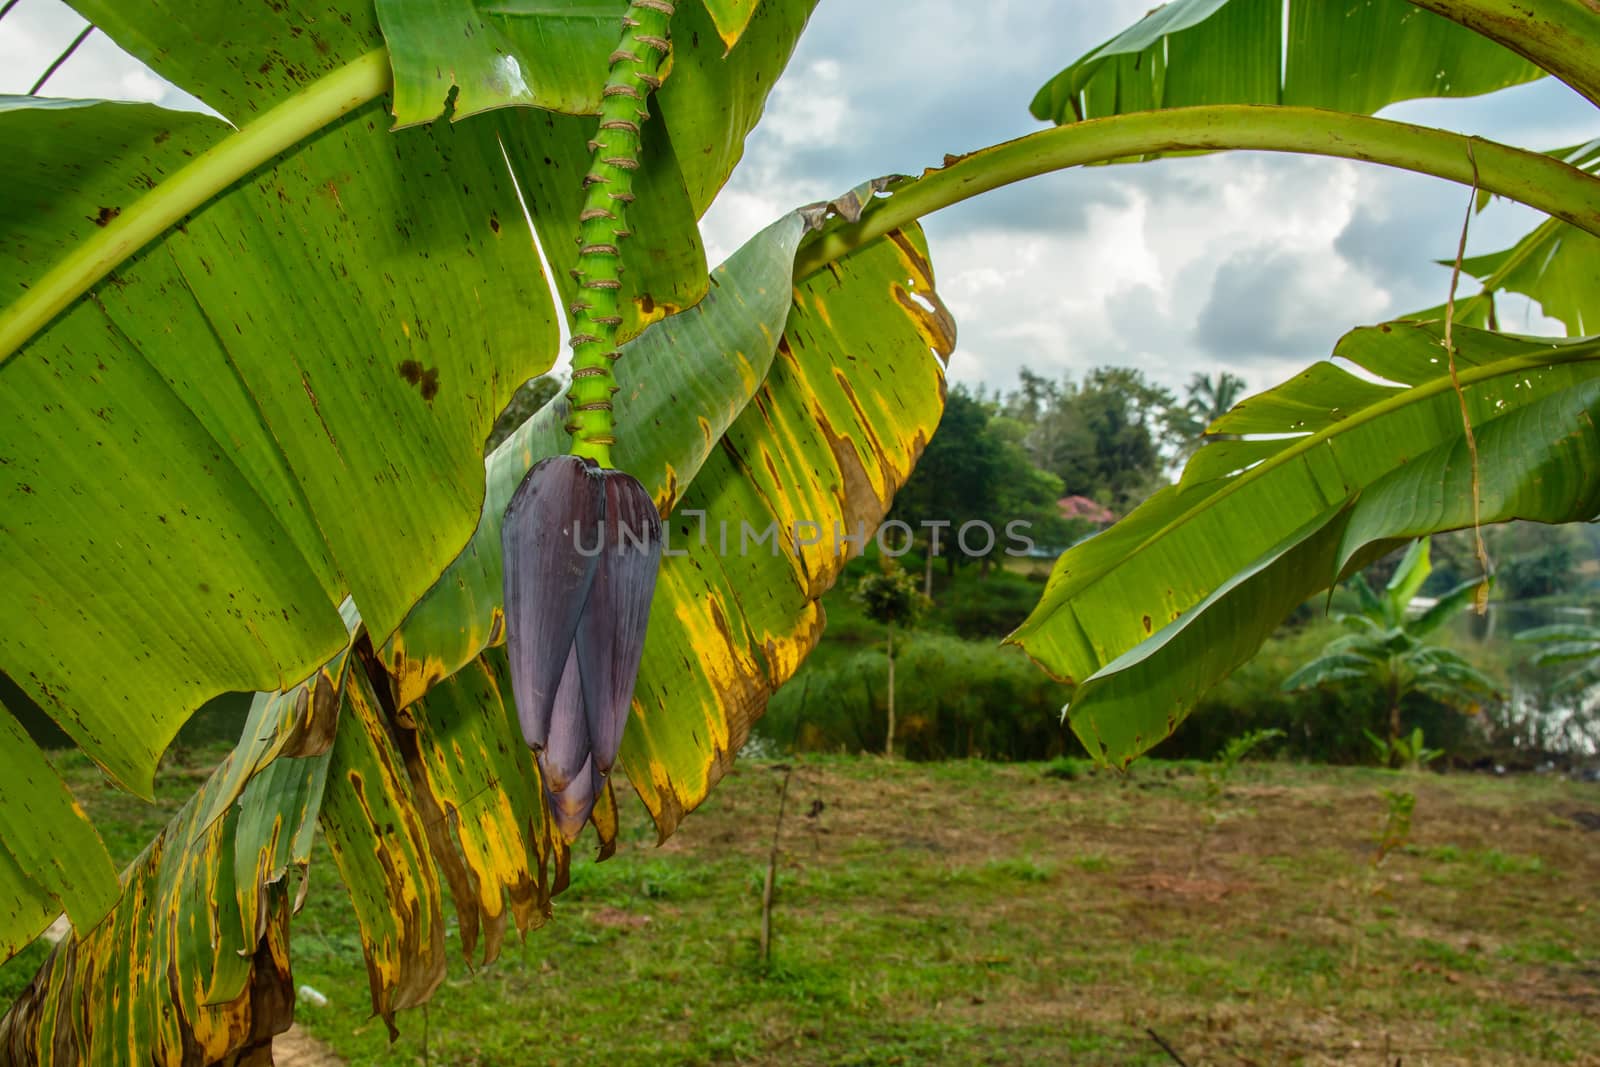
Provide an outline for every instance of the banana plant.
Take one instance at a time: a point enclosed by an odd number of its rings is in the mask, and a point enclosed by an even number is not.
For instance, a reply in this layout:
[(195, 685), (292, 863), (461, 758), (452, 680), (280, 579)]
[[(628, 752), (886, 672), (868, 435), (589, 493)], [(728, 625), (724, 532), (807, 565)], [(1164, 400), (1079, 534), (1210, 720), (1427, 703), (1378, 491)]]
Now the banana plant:
[[(1554, 522), (1590, 520), (1600, 511), (1595, 426), (1600, 347), (1590, 328), (1600, 275), (1594, 143), (1509, 164), (1529, 184), (1517, 193), (1482, 165), (1505, 147), (1463, 138), (1446, 151), (1459, 171), (1382, 151), (1361, 114), (1419, 95), (1474, 95), (1551, 74), (1600, 104), (1600, 20), (1578, 0), (1375, 2), (1352, 6), (1303, 1), (1177, 0), (1068, 66), (1034, 97), (1034, 115), (1061, 124), (1057, 136), (1215, 113), (1287, 119), (1303, 105), (1339, 109), (1352, 139), (1320, 151), (1451, 177), (1474, 190), (1478, 208), (1491, 192), (1532, 203), (1531, 189), (1566, 183), (1591, 206), (1569, 215), (1545, 200), (1548, 219), (1513, 248), (1458, 265), (1484, 289), (1403, 321), (1356, 329), (1295, 378), (1238, 404), (1214, 423), (1179, 479), (1106, 532), (1061, 557), (1036, 610), (1011, 637), (1052, 674), (1078, 685), (1064, 713), (1091, 753), (1125, 763), (1173, 732), (1205, 691), (1252, 655), (1287, 612), (1391, 550), (1435, 532), (1515, 519)], [(1525, 294), (1569, 328), (1568, 338), (1525, 338), (1496, 333), (1495, 295), (1507, 291)], [(1126, 144), (1117, 161), (1219, 148), (1211, 130), (1164, 145)], [(1409, 146), (1421, 153), (1438, 131), (1412, 127)], [(1297, 124), (1307, 135), (1321, 116)]]
[(1418, 762), (1421, 729), (1415, 731), (1416, 750), (1405, 747), (1402, 726), (1402, 706), (1411, 693), (1419, 693), (1470, 714), (1498, 695), (1495, 683), (1458, 652), (1431, 643), (1428, 639), (1486, 591), (1484, 579), (1472, 579), (1458, 584), (1414, 616), (1410, 606), (1432, 571), (1428, 538), (1413, 543), (1380, 596), (1359, 573), (1350, 582), (1360, 601), (1360, 611), (1338, 616), (1339, 623), (1349, 632), (1329, 643), (1319, 656), (1286, 678), (1281, 687), (1289, 692), (1322, 686), (1355, 683), (1374, 685), (1383, 696), (1388, 726), (1384, 763), (1395, 757), (1404, 765)]
[[(564, 880), (574, 813), (610, 848), (617, 813), (608, 780), (578, 808), (561, 803), (548, 741), (517, 725), (541, 712), (518, 678), (539, 625), (504, 596), (527, 541), (508, 505), (539, 459), (570, 451), (619, 470), (652, 516), (708, 512), (767, 541), (735, 559), (683, 530), (657, 577), (614, 582), (651, 621), (566, 642), (579, 656), (601, 649), (578, 688), (599, 690), (607, 672), (633, 692), (568, 701), (562, 728), (599, 717), (583, 759), (621, 762), (666, 835), (725, 770), (771, 691), (792, 674), (822, 629), (819, 598), (842, 570), (844, 554), (786, 535), (798, 524), (875, 525), (939, 420), (952, 335), (915, 225), (805, 279), (793, 273), (797, 243), (835, 208), (824, 203), (781, 219), (708, 277), (696, 229), (806, 21), (811, 3), (645, 3), (501, 9), (414, 3), (225, 12), (209, 4), (80, 4), (102, 30), (223, 115), (222, 120), (118, 103), (8, 99), (0, 126), (19, 184), (4, 210), (9, 290), (0, 381), (7, 475), (5, 670), (122, 784), (142, 793), (173, 730), (199, 702), (224, 689), (260, 688), (240, 745), (119, 882), (90, 826), (11, 718), (1, 919), (8, 955), (65, 907), (76, 928), (0, 1026), (0, 1045), (14, 1062), (222, 1062), (263, 1053), (292, 1011), (286, 922), (315, 825), (327, 836), (362, 923), (375, 1008), (386, 1020), (429, 997), (445, 967), (443, 895), (454, 898), (465, 953), (492, 960), (507, 929), (539, 926)], [(557, 299), (569, 303), (579, 369), (570, 398), (541, 410), (485, 459), (481, 441), (512, 390), (555, 358)], [(574, 274), (544, 277), (534, 237), (550, 252), (574, 245)], [(428, 47), (443, 35), (463, 42), (442, 85)], [(595, 623), (615, 622), (619, 606), (598, 604)]]
[(1522, 630), (1515, 635), (1516, 640), (1538, 646), (1528, 662), (1539, 668), (1562, 666), (1567, 668), (1554, 683), (1553, 692), (1582, 700), (1600, 683), (1600, 627), (1581, 623), (1560, 623)]
[[(315, 832), (325, 833), (360, 922), (374, 1008), (387, 1022), (430, 997), (446, 970), (444, 898), (452, 900), (465, 956), (493, 960), (506, 935), (547, 921), (585, 813), (603, 856), (614, 846), (618, 801), (596, 766), (613, 755), (665, 837), (706, 794), (823, 630), (820, 599), (855, 543), (798, 536), (802, 524), (854, 534), (877, 524), (939, 421), (954, 324), (939, 302), (919, 217), (1004, 184), (1067, 167), (1237, 149), (1315, 153), (1407, 168), (1533, 205), (1573, 232), (1600, 236), (1600, 180), (1566, 159), (1369, 116), (1406, 96), (1481, 93), (1550, 73), (1600, 101), (1600, 30), (1583, 0), (1377, 0), (1348, 11), (1307, 3), (1252, 0), (1180, 0), (1070, 67), (1035, 108), (1062, 125), (962, 157), (914, 179), (884, 179), (784, 216), (708, 275), (697, 230), (807, 20), (814, 0), (575, 0), (554, 4), (429, 0), (218, 5), (192, 0), (75, 0), (98, 29), (221, 117), (106, 102), (13, 98), (0, 102), (0, 133), (14, 188), (0, 204), (0, 557), (8, 577), (0, 667), (118, 782), (146, 796), (161, 752), (193, 708), (223, 690), (259, 690), (240, 744), (120, 878), (46, 760), (12, 727), (17, 775), (1, 777), (0, 934), (9, 953), (65, 910), (75, 929), (0, 1024), (0, 1047), (14, 1063), (235, 1063), (263, 1059), (293, 1011), (289, 923)], [(1336, 354), (1368, 371), (1354, 376), (1330, 361), (1229, 413), (1174, 487), (1064, 558), (1018, 641), (1050, 671), (1078, 681), (1072, 724), (1102, 759), (1127, 759), (1157, 741), (1300, 600), (1407, 537), (1514, 517), (1585, 519), (1600, 510), (1594, 434), (1600, 343), (1508, 337), (1447, 317), (1353, 332)], [(530, 548), (568, 519), (601, 515), (586, 460), (637, 481), (663, 525), (659, 572), (633, 559), (586, 638), (600, 566), (565, 617)], [(482, 441), (517, 385), (552, 365), (563, 314), (577, 348), (572, 395), (539, 411), (485, 458)], [(648, 607), (642, 647), (618, 619)]]

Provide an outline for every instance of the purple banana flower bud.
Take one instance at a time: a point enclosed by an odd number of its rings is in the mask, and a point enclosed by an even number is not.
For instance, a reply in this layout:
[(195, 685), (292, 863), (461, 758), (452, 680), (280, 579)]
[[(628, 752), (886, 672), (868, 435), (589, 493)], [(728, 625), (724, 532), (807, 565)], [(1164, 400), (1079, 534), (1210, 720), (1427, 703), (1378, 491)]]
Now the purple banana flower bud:
[(524, 738), (538, 759), (553, 820), (569, 844), (580, 834), (614, 764), (630, 710), (662, 548), (661, 522), (647, 491), (633, 476), (572, 455), (541, 460), (527, 475), (507, 507), (502, 530), (505, 581), (504, 600), (513, 693)]

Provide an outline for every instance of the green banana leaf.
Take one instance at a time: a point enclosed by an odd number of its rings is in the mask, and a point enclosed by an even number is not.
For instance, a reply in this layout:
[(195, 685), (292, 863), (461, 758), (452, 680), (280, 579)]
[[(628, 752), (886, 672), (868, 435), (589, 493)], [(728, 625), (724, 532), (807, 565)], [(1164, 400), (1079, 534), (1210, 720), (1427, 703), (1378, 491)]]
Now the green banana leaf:
[[(597, 114), (608, 69), (607, 58), (617, 44), (619, 26), (629, 0), (376, 0), (376, 11), (389, 52), (396, 86), (393, 109), (397, 127), (430, 122), (448, 110), (458, 121), (496, 107), (515, 105), (539, 107), (569, 114)], [(441, 42), (455, 42), (446, 55), (442, 53)]]
[[(705, 796), (746, 736), (769, 694), (796, 670), (822, 627), (819, 599), (857, 548), (828, 542), (795, 546), (783, 536), (746, 554), (722, 555), (715, 530), (806, 522), (851, 533), (872, 531), (932, 433), (944, 405), (943, 361), (954, 335), (935, 290), (920, 231), (896, 232), (843, 259), (834, 269), (801, 280), (792, 277), (796, 244), (825, 212), (797, 212), (763, 232), (718, 272), (709, 297), (692, 310), (652, 326), (627, 346), (618, 368), (624, 388), (638, 394), (621, 409), (619, 453), (632, 459), (674, 527), (705, 510), (714, 533), (701, 545), (691, 536), (664, 561), (622, 763), (664, 833)], [(503, 500), (534, 461), (563, 444), (564, 401), (536, 414), (486, 459), (489, 493), (474, 543), (418, 604), (387, 650), (374, 652), (347, 603), (343, 620), (352, 638), (321, 672), (287, 693), (258, 697), (240, 745), (153, 849), (188, 841), (200, 857), (229, 850), (251, 862), (195, 864), (174, 890), (220, 896), (231, 891), (250, 919), (206, 928), (204, 940), (179, 947), (180, 974), (239, 961), (213, 995), (196, 1003), (227, 1012), (232, 1055), (288, 1025), (291, 988), (280, 914), (281, 850), (291, 827), (320, 810), (316, 804), (276, 817), (256, 796), (298, 765), (318, 761), (315, 796), (308, 788), (294, 796), (319, 802), (324, 832), (347, 882), (364, 939), (375, 1011), (393, 1027), (396, 1012), (424, 1002), (445, 973), (444, 896), (453, 899), (464, 955), (492, 961), (513, 924), (521, 933), (547, 918), (570, 859), (550, 830), (538, 770), (517, 728), (499, 633), (500, 563), (497, 557)], [(143, 1019), (183, 1038), (190, 1026), (208, 1027), (205, 1062), (221, 1062), (213, 1017), (174, 1001), (169, 987), (155, 981), (133, 987), (134, 995), (101, 1025), (71, 1036), (48, 1026), (62, 1011), (111, 1011), (90, 979), (128, 954), (127, 937), (102, 938), (152, 908), (153, 896), (126, 896), (98, 926), (62, 943), (39, 980), (0, 1024), (0, 1037), (39, 1063), (120, 1062), (121, 1049), (156, 1048), (155, 1063), (186, 1063)], [(609, 787), (594, 815), (601, 855), (613, 846), (618, 819)]]
[[(63, 782), (18, 721), (0, 704), (0, 889), (0, 958), (8, 958), (36, 937), (64, 910), (73, 923), (86, 928), (98, 920), (115, 902), (116, 875), (105, 846)], [(54, 831), (48, 839), (35, 832), (41, 824)]]
[(1061, 124), (1134, 111), (1208, 104), (1280, 104), (1322, 107), (1370, 115), (1392, 103), (1413, 98), (1477, 95), (1542, 77), (1546, 72), (1488, 38), (1403, 0), (1364, 0), (1358, 4), (1314, 0), (1173, 0), (1061, 71), (1038, 91), (1030, 107), (1035, 118)]
[(1550, 522), (1586, 520), (1600, 511), (1594, 420), (1600, 396), (1600, 340), (1539, 341), (1455, 327), (1456, 361), (1476, 438), (1476, 478), (1439, 323), (1396, 323), (1353, 331), (1334, 352), (1381, 381), (1369, 381), (1328, 362), (1243, 404), (1212, 426), (1216, 433), (1270, 434), (1245, 461), (1231, 448), (1225, 462), (1202, 458), (1220, 443), (1200, 449), (1179, 484), (1155, 495), (1121, 523), (1062, 556), (1036, 610), (1011, 637), (1053, 675), (1080, 682), (1067, 714), (1090, 750), (1108, 760), (1127, 761), (1168, 735), (1204, 691), (1247, 658), (1290, 610), (1375, 556), (1414, 537), (1472, 525), (1475, 486), (1483, 523), (1519, 518)]
[[(0, 204), (0, 415), (0, 563), (10, 578), (0, 635), (0, 667), (122, 785), (147, 796), (156, 761), (179, 725), (205, 700), (227, 690), (285, 691), (343, 653), (349, 641), (339, 608), (352, 598), (374, 640), (383, 641), (468, 542), (483, 500), (482, 440), (517, 385), (549, 367), (557, 349), (557, 312), (524, 211), (524, 195), (545, 241), (566, 233), (581, 175), (569, 174), (547, 204), (512, 177), (538, 171), (543, 148), (564, 160), (586, 151), (589, 121), (525, 106), (458, 123), (437, 121), (389, 132), (390, 60), (371, 4), (267, 5), (237, 11), (201, 0), (83, 1), (76, 6), (114, 41), (230, 120), (127, 103), (0, 99), (0, 136), (14, 193)], [(813, 5), (807, 0), (717, 6), (717, 25), (697, 2), (683, 6), (681, 55), (659, 106), (683, 134), (646, 140), (649, 172), (635, 207), (645, 238), (625, 250), (633, 329), (700, 299), (708, 282), (694, 221), (726, 178)], [(535, 3), (521, 14), (498, 8), (484, 17), (537, 22), (548, 14)], [(43, 872), (19, 870), (4, 885), (32, 883), (36, 911)], [(690, 164), (677, 164), (672, 139), (694, 146)], [(99, 900), (115, 890), (101, 871)], [(401, 26), (418, 5), (400, 5)]]
[(764, 13), (772, 4), (762, 4), (761, 0), (706, 0), (705, 6), (726, 48), (732, 49), (749, 24), (752, 18), (759, 10)]
[[(394, 115), (399, 126), (430, 122), (449, 109), (456, 120), (507, 105), (533, 106), (573, 115), (598, 113), (602, 90), (628, 0), (377, 0), (377, 14), (390, 52), (396, 84)], [(758, 10), (764, 19), (783, 19), (798, 12), (801, 26), (816, 0), (797, 4), (789, 0), (710, 0), (706, 4), (683, 0), (676, 9), (674, 65), (680, 73), (685, 63), (719, 62), (736, 47)], [(747, 86), (758, 101), (770, 90), (771, 81)], [(449, 55), (441, 55), (442, 42), (450, 42)], [(698, 34), (709, 30), (703, 50)], [(750, 54), (771, 54), (759, 47)]]
[[(1599, 323), (1593, 305), (1593, 283), (1600, 275), (1600, 237), (1558, 219), (1547, 219), (1510, 248), (1498, 252), (1462, 259), (1462, 274), (1480, 281), (1481, 292), (1456, 299), (1455, 320), (1480, 327), (1492, 327), (1498, 322), (1495, 295), (1511, 291), (1531, 298), (1546, 316), (1561, 321), (1573, 337), (1589, 335)], [(1592, 175), (1600, 169), (1600, 140), (1556, 151), (1547, 154)], [(1441, 307), (1412, 316), (1416, 318), (1441, 318), (1445, 310)], [(1487, 198), (1480, 198), (1478, 210), (1487, 205)], [(1441, 265), (1453, 266), (1453, 260), (1440, 260)]]
[[(481, 500), (481, 442), (517, 383), (548, 366), (557, 341), (553, 305), (492, 128), (441, 125), (389, 135), (372, 104), (315, 136), (282, 162), (217, 196), (136, 258), (120, 265), (0, 365), (0, 455), (7, 457), (0, 553), (14, 606), (0, 625), (0, 663), (35, 701), (122, 783), (146, 795), (157, 756), (192, 709), (223, 690), (281, 690), (333, 655), (347, 640), (336, 607), (350, 593), (371, 626), (392, 628), (467, 540)], [(161, 141), (169, 115), (149, 106), (92, 104), (58, 109), (52, 137), (36, 137), (28, 105), (0, 112), (0, 141), (22, 168), (54, 180), (97, 162), (95, 130), (136, 128), (149, 145)], [(98, 196), (116, 217), (90, 239), (134, 218), (172, 179), (143, 195)], [(30, 243), (37, 271), (63, 262), (44, 235)], [(218, 133), (221, 122), (181, 117), (179, 131)], [(142, 159), (133, 153), (118, 180), (138, 185)]]
[[(595, 114), (626, 0), (587, 0), (576, 5), (540, 0), (380, 0), (379, 11), (390, 46), (395, 80), (395, 116), (400, 126), (430, 122), (447, 112), (447, 89), (457, 86), (448, 111), (457, 120), (491, 109), (521, 104), (547, 109), (540, 113), (514, 112), (502, 120), (500, 135), (542, 246), (554, 258), (555, 280), (564, 307), (577, 299), (577, 283), (564, 268), (575, 251)], [(747, 2), (728, 39), (719, 34), (725, 16), (691, 0), (680, 5), (674, 20), (672, 68), (648, 108), (659, 117), (644, 124), (643, 153), (629, 217), (633, 238), (619, 245), (623, 264), (621, 341), (637, 335), (644, 325), (696, 304), (706, 293), (707, 270), (697, 223), (741, 157), (744, 138), (754, 126), (817, 0), (771, 0), (759, 6)], [(440, 42), (455, 42), (443, 57)]]
[(1595, 279), (1600, 277), (1600, 238), (1561, 221), (1549, 218), (1511, 248), (1499, 252), (1462, 259), (1462, 272), (1480, 280), (1484, 294), (1473, 299), (1489, 301), (1496, 292), (1508, 291), (1525, 295), (1537, 303), (1545, 316), (1562, 321), (1572, 337), (1590, 335), (1600, 326), (1600, 311), (1596, 310), (1594, 294)]

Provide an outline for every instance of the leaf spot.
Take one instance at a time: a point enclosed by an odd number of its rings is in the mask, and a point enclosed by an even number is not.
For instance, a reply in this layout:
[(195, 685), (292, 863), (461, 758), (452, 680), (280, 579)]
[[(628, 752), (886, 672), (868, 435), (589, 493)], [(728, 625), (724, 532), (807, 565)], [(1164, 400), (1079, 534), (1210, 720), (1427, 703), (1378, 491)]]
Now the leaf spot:
[(398, 366), (398, 372), (408, 383), (418, 387), (424, 401), (431, 403), (440, 388), (438, 367), (426, 368), (417, 360), (404, 360)]

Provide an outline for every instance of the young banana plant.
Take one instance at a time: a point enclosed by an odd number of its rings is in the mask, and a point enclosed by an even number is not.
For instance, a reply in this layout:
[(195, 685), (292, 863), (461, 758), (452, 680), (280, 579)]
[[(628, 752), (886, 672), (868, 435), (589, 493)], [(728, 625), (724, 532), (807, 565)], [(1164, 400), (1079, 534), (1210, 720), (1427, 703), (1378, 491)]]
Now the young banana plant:
[(671, 0), (633, 0), (623, 19), (623, 34), (613, 54), (585, 185), (576, 269), (579, 295), (572, 307), (571, 453), (535, 465), (512, 496), (502, 528), (507, 636), (515, 702), (524, 739), (536, 753), (554, 825), (570, 844), (588, 820), (616, 758), (630, 709), (662, 550), (662, 526), (651, 496), (635, 477), (612, 467), (614, 374), (619, 313), (619, 243), (628, 237), (626, 218), (650, 91), (658, 87), (670, 50)]

